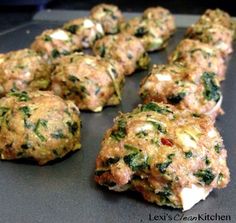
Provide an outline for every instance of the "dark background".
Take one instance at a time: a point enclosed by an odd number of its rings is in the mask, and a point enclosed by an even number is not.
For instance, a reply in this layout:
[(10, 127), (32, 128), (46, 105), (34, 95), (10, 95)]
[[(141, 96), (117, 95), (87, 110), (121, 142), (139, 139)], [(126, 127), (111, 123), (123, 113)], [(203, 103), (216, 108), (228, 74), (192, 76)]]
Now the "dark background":
[(232, 0), (170, 0), (141, 0), (143, 1), (135, 0), (117, 0), (113, 1), (97, 0), (0, 0), (0, 31), (12, 28), (16, 26), (31, 20), (32, 17), (37, 11), (45, 9), (75, 9), (73, 10), (85, 9), (89, 10), (93, 5), (104, 2), (115, 4), (119, 6), (121, 10), (126, 11), (135, 11), (139, 12), (143, 11), (147, 7), (159, 5), (168, 8), (172, 13), (181, 14), (201, 14), (208, 8), (220, 8), (226, 11), (232, 15), (232, 16), (236, 16), (236, 1)]

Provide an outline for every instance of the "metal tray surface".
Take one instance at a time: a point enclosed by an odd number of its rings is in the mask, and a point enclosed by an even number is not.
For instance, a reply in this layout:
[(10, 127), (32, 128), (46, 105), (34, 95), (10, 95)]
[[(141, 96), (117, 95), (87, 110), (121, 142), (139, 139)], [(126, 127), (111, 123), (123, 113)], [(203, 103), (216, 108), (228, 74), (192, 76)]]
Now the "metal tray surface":
[[(179, 210), (155, 205), (144, 201), (140, 195), (134, 192), (127, 192), (119, 193), (113, 192), (96, 185), (93, 178), (96, 157), (100, 149), (100, 143), (106, 129), (111, 127), (114, 119), (120, 111), (129, 112), (141, 102), (137, 93), (140, 81), (149, 71), (137, 72), (126, 80), (122, 104), (116, 107), (107, 107), (100, 113), (82, 112), (82, 149), (59, 162), (41, 167), (36, 165), (19, 162), (0, 161), (0, 223), (34, 223), (38, 222), (47, 223), (103, 223), (155, 222), (211, 222), (206, 220), (207, 216), (224, 217), (230, 218), (232, 222), (236, 222), (236, 213), (233, 209), (236, 205), (236, 170), (235, 166), (236, 148), (236, 99), (236, 74), (236, 50), (229, 61), (227, 76), (222, 86), (224, 98), (223, 105), (226, 114), (218, 118), (217, 125), (223, 137), (228, 153), (228, 162), (231, 172), (231, 181), (227, 188), (222, 190), (214, 190), (206, 200), (197, 204), (190, 210), (183, 213)], [(56, 22), (42, 21), (34, 21), (0, 35), (0, 53), (27, 47), (33, 41), (34, 37), (47, 28), (53, 28), (62, 24)], [(183, 37), (185, 29), (179, 28), (166, 49), (162, 51), (150, 54), (153, 63), (166, 63), (168, 55)]]

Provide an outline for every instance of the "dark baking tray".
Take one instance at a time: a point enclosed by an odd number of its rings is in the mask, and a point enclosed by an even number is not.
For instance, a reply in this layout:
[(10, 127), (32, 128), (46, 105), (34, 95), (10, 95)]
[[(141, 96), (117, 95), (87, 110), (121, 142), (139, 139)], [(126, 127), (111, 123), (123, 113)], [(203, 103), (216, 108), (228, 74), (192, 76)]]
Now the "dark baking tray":
[[(116, 107), (106, 107), (103, 112), (97, 113), (81, 112), (83, 124), (82, 133), (82, 149), (63, 160), (50, 165), (40, 167), (32, 164), (3, 161), (0, 162), (0, 223), (33, 223), (37, 222), (48, 223), (87, 223), (122, 222), (126, 223), (133, 222), (211, 222), (200, 220), (205, 219), (211, 215), (224, 218), (224, 216), (230, 218), (232, 222), (236, 222), (236, 213), (234, 209), (236, 205), (236, 190), (235, 179), (236, 171), (235, 167), (236, 147), (236, 73), (236, 51), (232, 56), (229, 62), (226, 80), (222, 86), (224, 98), (223, 103), (223, 107), (225, 111), (225, 115), (218, 118), (217, 125), (224, 139), (225, 144), (228, 151), (228, 162), (231, 172), (231, 181), (227, 188), (223, 190), (214, 190), (207, 199), (206, 201), (199, 203), (190, 210), (183, 213), (179, 210), (164, 207), (160, 207), (144, 201), (139, 194), (132, 192), (116, 193), (97, 186), (94, 182), (93, 177), (95, 165), (95, 160), (100, 148), (100, 143), (106, 129), (112, 126), (113, 118), (121, 111), (126, 112), (130, 111), (141, 102), (138, 96), (139, 82), (147, 73), (147, 71), (137, 72), (132, 77), (127, 77), (124, 92), (122, 104)], [(0, 34), (0, 52), (5, 52), (26, 47), (33, 41), (34, 37), (47, 28), (52, 28), (61, 25), (61, 23), (49, 21), (34, 21), (4, 33)], [(152, 59), (152, 63), (166, 63), (167, 56), (182, 38), (185, 30), (184, 28), (178, 28), (177, 33), (170, 41), (167, 49), (160, 52), (150, 54)], [(181, 215), (188, 218), (180, 220)], [(193, 221), (197, 217), (200, 221)]]

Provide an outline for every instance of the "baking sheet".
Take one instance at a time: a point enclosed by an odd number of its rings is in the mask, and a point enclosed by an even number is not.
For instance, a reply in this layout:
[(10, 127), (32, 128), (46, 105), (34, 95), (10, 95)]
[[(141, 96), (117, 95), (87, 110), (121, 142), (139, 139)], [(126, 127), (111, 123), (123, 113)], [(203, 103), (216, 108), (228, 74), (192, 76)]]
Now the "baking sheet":
[[(148, 72), (137, 72), (132, 76), (126, 79), (122, 104), (116, 107), (108, 107), (101, 113), (82, 112), (82, 149), (59, 162), (41, 167), (32, 164), (4, 161), (0, 161), (0, 223), (29, 223), (33, 222), (52, 223), (89, 223), (120, 222), (124, 223), (135, 222), (228, 222), (226, 221), (207, 221), (206, 218), (213, 215), (218, 219), (226, 217), (236, 223), (236, 213), (234, 209), (236, 205), (236, 187), (235, 182), (236, 170), (235, 166), (236, 148), (236, 73), (236, 51), (232, 56), (229, 64), (226, 79), (222, 86), (224, 99), (222, 104), (226, 114), (218, 118), (217, 125), (223, 137), (228, 153), (228, 162), (231, 172), (231, 181), (226, 189), (213, 191), (206, 201), (199, 203), (190, 210), (183, 213), (179, 210), (158, 206), (144, 201), (140, 195), (134, 192), (116, 193), (96, 185), (93, 179), (95, 160), (100, 148), (100, 143), (106, 129), (112, 126), (113, 118), (121, 111), (126, 112), (130, 111), (141, 102), (138, 96), (139, 82)], [(27, 47), (33, 40), (35, 36), (41, 33), (44, 29), (58, 27), (63, 23), (52, 21), (46, 21), (42, 19), (39, 21), (34, 21), (4, 33), (0, 34), (0, 53)], [(166, 63), (167, 56), (183, 37), (185, 29), (181, 27), (170, 41), (166, 50), (150, 54), (153, 63)]]

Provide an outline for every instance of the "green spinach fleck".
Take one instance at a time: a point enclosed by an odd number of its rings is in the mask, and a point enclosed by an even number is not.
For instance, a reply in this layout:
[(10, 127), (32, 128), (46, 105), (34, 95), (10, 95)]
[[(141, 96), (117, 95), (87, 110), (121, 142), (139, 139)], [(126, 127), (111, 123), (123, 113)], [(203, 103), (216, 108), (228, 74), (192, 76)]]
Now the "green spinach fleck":
[(167, 171), (166, 170), (172, 162), (172, 160), (175, 155), (176, 154), (169, 154), (167, 157), (167, 161), (163, 163), (160, 163), (156, 164), (156, 166), (161, 173), (163, 174)]
[(63, 129), (59, 129), (55, 131), (56, 132), (51, 133), (52, 138), (57, 139), (61, 139), (65, 138), (65, 136), (62, 130)]
[(187, 151), (189, 152), (185, 152), (185, 158), (191, 158), (193, 154), (192, 151)]
[(127, 122), (123, 119), (119, 119), (121, 120), (118, 120), (117, 127), (118, 128), (112, 131), (110, 136), (114, 139), (118, 141), (119, 141), (124, 138), (125, 138), (126, 134), (126, 126)]
[(76, 34), (77, 28), (78, 30), (78, 25), (71, 25), (67, 27), (66, 30), (67, 31), (68, 31), (73, 34)]
[(206, 99), (209, 100), (215, 100), (213, 101), (218, 102), (221, 96), (220, 87), (216, 84), (215, 79), (215, 73), (210, 73), (204, 72), (204, 73), (201, 78), (201, 79), (203, 82), (204, 86), (204, 90), (203, 94)]
[(12, 90), (11, 88), (11, 92), (7, 95), (17, 97), (18, 99), (18, 101), (25, 101), (25, 102), (31, 99), (29, 98), (31, 97), (29, 97), (27, 92), (25, 91), (19, 91), (13, 88)]
[(184, 92), (179, 92), (181, 93), (173, 94), (167, 97), (168, 102), (172, 104), (177, 104), (181, 102), (183, 100), (186, 95), (186, 93)]
[(198, 177), (200, 181), (206, 184), (206, 185), (210, 185), (213, 180), (214, 180), (215, 176), (212, 172), (213, 171), (209, 168), (207, 169), (201, 169), (194, 174), (194, 176)]
[(161, 114), (163, 114), (174, 113), (166, 106), (160, 106), (157, 104), (153, 102), (151, 102), (147, 104), (141, 106), (141, 111), (153, 111), (157, 112)]
[(72, 135), (75, 135), (79, 127), (78, 126), (77, 122), (72, 122), (74, 123), (67, 121), (69, 122), (66, 122), (67, 125), (69, 130)]
[(41, 134), (39, 130), (41, 126), (45, 128), (47, 128), (47, 123), (48, 121), (44, 119), (38, 119), (38, 120), (33, 130), (36, 135), (42, 142), (46, 141), (46, 138)]

